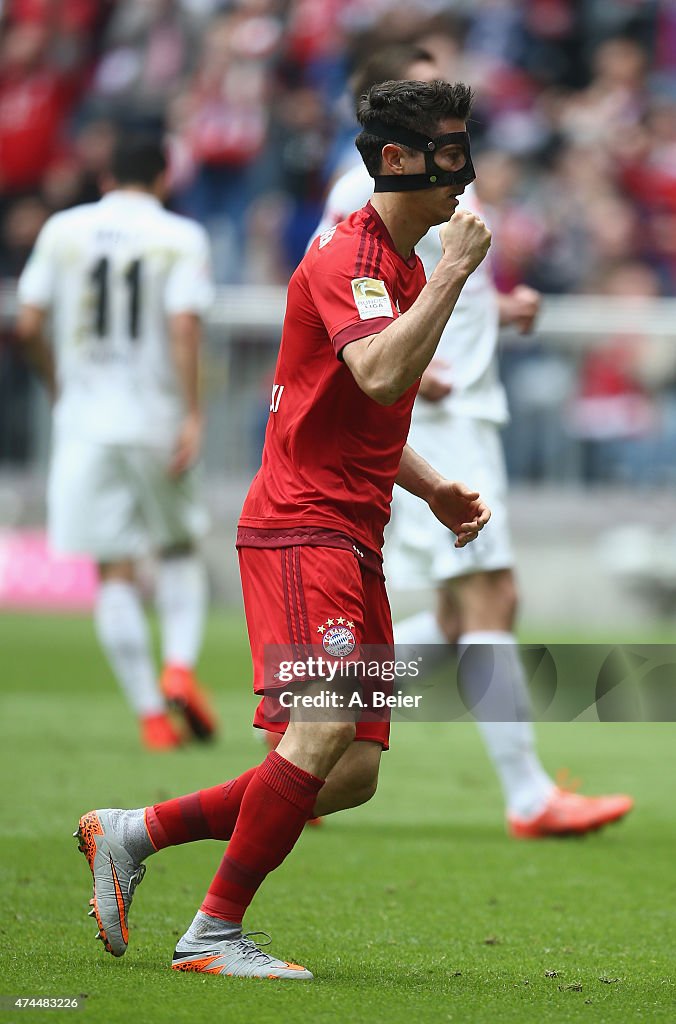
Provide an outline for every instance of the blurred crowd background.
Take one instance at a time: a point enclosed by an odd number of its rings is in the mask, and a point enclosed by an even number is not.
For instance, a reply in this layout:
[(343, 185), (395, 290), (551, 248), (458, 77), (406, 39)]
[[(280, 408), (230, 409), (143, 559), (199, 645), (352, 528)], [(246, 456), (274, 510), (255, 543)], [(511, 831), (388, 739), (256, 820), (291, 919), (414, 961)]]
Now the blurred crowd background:
[[(44, 219), (55, 210), (95, 198), (117, 133), (139, 128), (165, 132), (171, 154), (172, 208), (202, 220), (212, 236), (217, 281), (227, 285), (284, 285), (305, 250), (331, 179), (358, 158), (353, 143), (356, 127), (348, 80), (359, 59), (387, 41), (417, 41), (434, 53), (449, 78), (470, 81), (477, 95), (471, 127), (480, 192), (494, 235), (492, 254), (498, 288), (508, 290), (520, 281), (556, 295), (634, 296), (637, 303), (676, 296), (676, 0), (290, 0), (0, 0), (0, 278), (12, 280), (20, 272)], [(514, 418), (506, 436), (512, 478), (528, 481), (569, 477), (591, 483), (620, 480), (654, 484), (676, 481), (676, 352), (671, 339), (624, 335), (600, 339), (576, 359), (552, 349), (536, 334), (527, 344), (505, 337), (501, 355)], [(29, 464), (35, 444), (30, 379), (13, 346), (6, 316), (0, 339), (0, 466)], [(264, 399), (248, 412), (251, 469), (255, 464)], [(246, 364), (263, 382), (272, 354), (259, 345)]]

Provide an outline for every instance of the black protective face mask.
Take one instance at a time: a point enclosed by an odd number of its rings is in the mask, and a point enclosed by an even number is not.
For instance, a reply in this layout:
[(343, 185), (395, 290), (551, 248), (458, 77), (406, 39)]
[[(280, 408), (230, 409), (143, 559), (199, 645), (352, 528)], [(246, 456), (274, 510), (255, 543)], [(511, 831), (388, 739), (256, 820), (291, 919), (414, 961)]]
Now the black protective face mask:
[[(399, 144), (424, 153), (426, 171), (422, 174), (388, 175), (375, 175), (375, 192), (411, 191), (438, 187), (449, 187), (464, 186), (472, 182), (476, 176), (471, 158), (469, 134), (465, 131), (448, 133), (432, 138), (401, 126), (389, 126), (378, 120), (373, 120), (364, 131), (388, 142)], [(435, 161), (433, 153), (450, 144), (459, 145), (464, 150), (465, 162), (457, 170), (449, 171), (440, 168)]]

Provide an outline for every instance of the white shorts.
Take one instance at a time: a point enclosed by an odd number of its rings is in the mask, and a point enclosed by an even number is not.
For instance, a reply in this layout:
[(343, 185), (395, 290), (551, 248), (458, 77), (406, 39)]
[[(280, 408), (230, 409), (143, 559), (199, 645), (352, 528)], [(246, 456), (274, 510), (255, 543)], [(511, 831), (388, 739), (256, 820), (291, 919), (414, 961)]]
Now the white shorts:
[(51, 548), (57, 553), (87, 555), (99, 562), (133, 559), (195, 540), (204, 534), (208, 526), (208, 515), (198, 499), (197, 472), (192, 470), (178, 478), (171, 478), (167, 471), (171, 449), (152, 446), (99, 444), (75, 439), (59, 439), (54, 442), (48, 484), (48, 530)]
[(505, 463), (499, 427), (491, 422), (464, 417), (444, 415), (436, 422), (414, 425), (408, 439), (410, 446), (445, 477), (462, 482), (479, 492), (491, 510), (491, 519), (475, 541), (460, 549), (454, 548), (455, 536), (436, 519), (425, 502), (396, 486), (392, 506), (392, 521), (387, 531), (384, 552), (384, 567), (388, 583), (397, 590), (425, 587), (464, 575), (513, 567), (514, 559), (506, 506), (507, 484)]

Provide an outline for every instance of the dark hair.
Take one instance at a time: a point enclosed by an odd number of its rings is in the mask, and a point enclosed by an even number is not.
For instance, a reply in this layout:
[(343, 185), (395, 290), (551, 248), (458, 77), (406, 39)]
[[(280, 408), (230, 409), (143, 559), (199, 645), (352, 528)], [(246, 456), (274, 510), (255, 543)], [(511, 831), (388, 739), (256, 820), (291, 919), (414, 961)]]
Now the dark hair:
[(111, 173), (116, 182), (121, 185), (135, 184), (151, 187), (162, 172), (166, 171), (167, 161), (163, 145), (160, 139), (146, 136), (135, 137), (120, 137), (114, 148), (111, 163)]
[(351, 86), (356, 102), (375, 85), (385, 81), (400, 80), (406, 77), (407, 70), (415, 63), (423, 62), (434, 63), (434, 57), (426, 48), (413, 43), (397, 43), (379, 49), (358, 63), (351, 79)]
[(386, 141), (368, 133), (369, 123), (376, 119), (387, 125), (404, 127), (431, 136), (438, 134), (440, 122), (446, 119), (467, 120), (471, 109), (472, 93), (471, 88), (463, 83), (452, 84), (439, 80), (428, 83), (417, 81), (386, 81), (373, 86), (360, 98), (357, 113), (362, 129), (355, 142), (370, 175), (374, 178), (380, 171), (382, 150)]

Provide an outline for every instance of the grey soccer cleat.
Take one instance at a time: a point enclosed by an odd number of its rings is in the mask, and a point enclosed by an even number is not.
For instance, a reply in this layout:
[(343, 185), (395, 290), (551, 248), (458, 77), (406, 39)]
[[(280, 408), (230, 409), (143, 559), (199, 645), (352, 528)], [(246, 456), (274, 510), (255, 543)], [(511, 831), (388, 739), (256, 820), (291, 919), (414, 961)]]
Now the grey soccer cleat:
[(278, 959), (268, 954), (251, 939), (252, 935), (267, 935), (263, 932), (246, 933), (237, 939), (212, 942), (186, 943), (181, 940), (174, 954), (171, 965), (173, 970), (191, 972), (198, 972), (231, 977), (245, 977), (276, 980), (284, 979), (295, 980), (313, 980), (313, 975), (305, 967)]
[(125, 953), (128, 943), (128, 913), (135, 889), (145, 874), (145, 865), (135, 862), (126, 850), (116, 839), (106, 810), (93, 810), (82, 816), (74, 836), (79, 839), (78, 849), (85, 855), (93, 876), (94, 890), (89, 915), (96, 918), (99, 930), (96, 937), (103, 941), (106, 950), (118, 958)]

